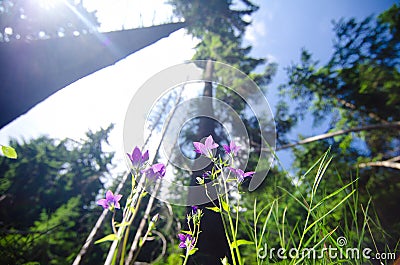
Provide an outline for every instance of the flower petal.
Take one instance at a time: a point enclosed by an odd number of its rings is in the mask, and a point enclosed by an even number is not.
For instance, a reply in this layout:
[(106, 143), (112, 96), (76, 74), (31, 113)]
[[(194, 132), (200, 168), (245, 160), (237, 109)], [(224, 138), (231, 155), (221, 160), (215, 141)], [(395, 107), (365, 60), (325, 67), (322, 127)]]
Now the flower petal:
[(207, 157), (211, 156), (210, 155), (210, 151), (211, 153), (210, 149), (209, 149), (204, 145), (202, 145), (200, 151), (201, 151), (201, 155), (202, 154)]
[(153, 165), (153, 171), (159, 175), (161, 176), (159, 177), (163, 177), (165, 174), (166, 168), (165, 170), (165, 165), (161, 163), (160, 163)]
[(236, 173), (241, 176), (244, 176), (244, 171), (240, 169), (236, 169)]
[(250, 172), (246, 172), (244, 175), (244, 177), (247, 177), (252, 175), (256, 173), (257, 172), (252, 171)]
[(186, 244), (184, 242), (180, 242), (179, 247), (180, 248), (186, 248)]
[(231, 167), (227, 167), (229, 170), (235, 174), (237, 174), (236, 169)]
[(213, 149), (218, 147), (219, 145), (214, 142), (212, 135), (210, 135), (206, 138), (205, 143), (205, 147), (208, 149)]
[(212, 135), (210, 135), (206, 138), (205, 142), (205, 146), (208, 147), (213, 145), (214, 141), (212, 137)]
[(147, 149), (146, 152), (143, 154), (142, 159), (142, 163), (146, 162), (149, 158), (149, 153)]
[(195, 151), (197, 153), (202, 154), (201, 151), (201, 146), (205, 146), (201, 143), (199, 142), (193, 142), (193, 144), (195, 148), (194, 152)]
[(123, 195), (119, 194), (115, 194), (117, 195), (114, 195), (114, 199), (116, 203), (117, 202), (121, 199)]
[(198, 147), (199, 147), (199, 153), (205, 156), (208, 156), (209, 154), (209, 150), (204, 144), (200, 143)]
[(114, 200), (114, 196), (112, 191), (110, 190), (109, 189), (106, 193), (106, 198), (107, 202), (112, 202)]
[(191, 207), (191, 208), (194, 213), (197, 213), (198, 207), (199, 206), (194, 205), (192, 206)]
[(237, 155), (237, 153), (240, 149), (241, 147), (236, 145), (232, 140), (230, 143), (230, 148), (231, 152), (235, 155)]
[(181, 233), (179, 234), (178, 235), (179, 240), (184, 242), (186, 239), (186, 235)]
[(97, 201), (97, 204), (101, 206), (105, 209), (108, 209), (109, 207), (108, 203), (106, 199), (101, 199)]
[(131, 157), (133, 158), (131, 159), (133, 164), (135, 165), (133, 166), (137, 166), (139, 164), (142, 157), (142, 155), (140, 149), (136, 146), (133, 151)]
[(231, 151), (230, 147), (227, 145), (223, 145), (223, 147), (226, 153), (229, 154)]
[(159, 163), (155, 164), (152, 166), (154, 171), (156, 172), (160, 172), (164, 166), (162, 163)]

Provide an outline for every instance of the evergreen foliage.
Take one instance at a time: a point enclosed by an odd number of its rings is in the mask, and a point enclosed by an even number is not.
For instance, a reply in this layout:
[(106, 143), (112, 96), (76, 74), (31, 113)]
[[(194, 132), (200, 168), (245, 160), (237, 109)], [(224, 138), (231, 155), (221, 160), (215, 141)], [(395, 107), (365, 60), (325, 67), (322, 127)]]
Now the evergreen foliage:
[(19, 155), (18, 159), (12, 160), (2, 157), (0, 159), (1, 181), (0, 218), (1, 222), (0, 255), (3, 264), (23, 264), (27, 262), (38, 262), (42, 264), (71, 264), (76, 255), (91, 229), (100, 210), (93, 204), (99, 192), (103, 187), (101, 178), (107, 176), (113, 154), (104, 152), (104, 146), (107, 142), (107, 137), (113, 126), (94, 132), (89, 131), (82, 142), (76, 142), (69, 139), (57, 140), (44, 136), (21, 143), (11, 140), (11, 145), (15, 147)]

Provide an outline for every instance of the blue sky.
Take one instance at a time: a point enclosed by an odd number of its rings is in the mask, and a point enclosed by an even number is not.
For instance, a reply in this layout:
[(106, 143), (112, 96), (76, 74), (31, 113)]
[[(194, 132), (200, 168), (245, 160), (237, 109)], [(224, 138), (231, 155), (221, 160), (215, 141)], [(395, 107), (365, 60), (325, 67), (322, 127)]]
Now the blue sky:
[[(111, 121), (117, 124), (112, 136), (110, 149), (122, 152), (122, 124), (127, 105), (134, 92), (145, 80), (166, 67), (191, 59), (196, 41), (184, 34), (184, 30), (180, 30), (169, 37), (111, 66), (80, 80), (57, 93), (0, 131), (0, 143), (6, 143), (10, 137), (27, 139), (43, 134), (58, 138), (68, 137), (79, 140), (88, 129), (96, 130), (100, 127), (106, 127)], [(299, 62), (301, 48), (307, 49), (322, 62), (327, 61), (332, 51), (333, 34), (331, 21), (346, 17), (363, 18), (371, 14), (378, 14), (397, 1), (379, 0), (337, 0), (333, 1), (323, 0), (318, 1), (306, 0), (266, 0), (257, 2), (261, 8), (253, 17), (253, 24), (248, 30), (245, 36), (245, 41), (253, 46), (252, 55), (256, 57), (266, 57), (279, 64), (279, 70), (270, 87), (269, 100), (275, 101), (274, 92), (277, 86), (285, 81), (285, 73), (283, 69), (292, 62)], [(158, 19), (164, 21), (172, 15), (169, 7), (161, 7), (162, 1), (157, 1), (156, 7), (141, 3), (142, 15), (139, 19), (134, 11), (137, 6), (133, 5), (127, 0), (110, 1), (104, 0), (86, 0), (91, 8), (98, 8), (103, 31), (117, 30), (122, 28), (121, 23), (126, 23), (126, 28), (132, 27), (136, 24), (148, 24)], [(306, 127), (299, 127), (295, 132), (308, 136), (322, 132), (324, 128), (310, 129), (309, 123)], [(288, 161), (288, 154), (282, 154), (283, 159)]]
[[(253, 46), (252, 55), (256, 57), (266, 57), (271, 61), (278, 62), (278, 72), (268, 90), (268, 98), (272, 106), (276, 101), (276, 95), (277, 87), (287, 80), (284, 68), (293, 63), (299, 62), (300, 58), (301, 49), (305, 48), (313, 54), (313, 58), (319, 60), (322, 65), (329, 60), (333, 50), (333, 44), (334, 34), (332, 21), (338, 21), (342, 18), (349, 18), (354, 17), (360, 20), (372, 15), (377, 15), (391, 6), (397, 1), (379, 0), (372, 1), (370, 0), (337, 0), (333, 1), (323, 0), (319, 1), (307, 0), (298, 1), (278, 0), (265, 0), (263, 1), (257, 1), (260, 7), (259, 11), (253, 16), (253, 23), (247, 31), (245, 39), (247, 43)], [(300, 134), (306, 137), (326, 132), (328, 128), (326, 124), (318, 127), (313, 127), (310, 116), (293, 131), (290, 137), (294, 142), (297, 138), (297, 135)], [(289, 151), (282, 151), (277, 153), (286, 168), (288, 170), (292, 160)]]
[(333, 50), (332, 41), (334, 37), (332, 20), (338, 21), (341, 18), (348, 18), (353, 17), (362, 19), (372, 14), (376, 15), (393, 5), (397, 1), (381, 0), (349, 0), (337, 0), (333, 1), (323, 0), (319, 1), (307, 0), (298, 1), (278, 0), (266, 0), (257, 2), (260, 6), (259, 10), (253, 17), (253, 25), (247, 30), (246, 39), (253, 47), (252, 52), (253, 56), (267, 57), (279, 64), (279, 70), (277, 75), (274, 79), (271, 88), (273, 89), (279, 84), (285, 81), (285, 75), (284, 68), (294, 62), (299, 62), (301, 49), (304, 48), (311, 52), (316, 59), (323, 63), (327, 61)]
[(350, 17), (363, 18), (372, 14), (378, 14), (390, 7), (396, 1), (382, 0), (337, 0), (333, 1), (323, 0), (319, 1), (307, 0), (296, 1), (280, 0), (266, 0), (262, 1), (257, 1), (260, 6), (260, 10), (254, 15), (253, 22), (255, 29), (249, 29), (257, 33), (253, 47), (253, 52), (258, 55), (267, 54), (273, 55), (279, 62), (283, 66), (298, 58), (300, 49), (304, 47), (312, 51), (318, 59), (327, 60), (332, 48), (332, 41), (333, 37), (332, 26), (332, 21)]

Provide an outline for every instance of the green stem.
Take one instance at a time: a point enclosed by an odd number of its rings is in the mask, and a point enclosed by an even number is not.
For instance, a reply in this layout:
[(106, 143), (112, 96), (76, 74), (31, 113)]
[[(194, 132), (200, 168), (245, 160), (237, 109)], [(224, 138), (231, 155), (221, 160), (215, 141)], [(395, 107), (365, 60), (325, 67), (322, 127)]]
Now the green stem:
[[(236, 262), (234, 257), (234, 253), (232, 249), (232, 244), (229, 236), (227, 233), (228, 229), (223, 214), (223, 208), (221, 202), (222, 198), (219, 197), (219, 194), (218, 197), (218, 207), (220, 210), (220, 214), (222, 221), (226, 238), (228, 242), (229, 249), (232, 257), (233, 265), (236, 265)], [(215, 207), (217, 207), (214, 203), (212, 199), (209, 195), (206, 187), (208, 186), (206, 185), (204, 185), (206, 190), (206, 194)]]
[(129, 234), (129, 229), (126, 229), (123, 243), (122, 248), (121, 254), (120, 265), (123, 265), (124, 263), (126, 249), (126, 245), (128, 240)]
[(115, 225), (115, 209), (114, 209), (112, 218), (111, 223), (114, 234), (118, 235), (117, 234), (117, 231)]
[(186, 248), (186, 253), (184, 261), (182, 265), (186, 265), (186, 264), (188, 260), (189, 254), (189, 250), (190, 249)]
[(141, 244), (139, 241), (138, 248), (139, 249), (137, 249), (135, 254), (132, 260), (133, 261), (135, 261), (137, 258), (145, 241), (147, 241), (148, 236), (150, 233), (151, 232), (150, 229), (148, 229), (143, 237), (141, 241)]
[[(312, 190), (311, 195), (311, 197), (310, 202), (307, 213), (307, 215), (303, 231), (297, 250), (298, 251), (300, 251), (301, 246), (304, 239), (306, 233), (306, 229), (308, 224), (308, 222), (310, 218), (313, 200), (314, 196), (314, 192)], [(295, 262), (296, 260), (296, 256), (293, 262), (296, 264)]]
[[(239, 213), (239, 200), (237, 200), (236, 209), (236, 213), (235, 230), (235, 241), (236, 239), (236, 238), (238, 230)], [(238, 245), (237, 248), (239, 260), (240, 265), (242, 262), (240, 252), (238, 248)]]
[[(236, 241), (237, 234), (234, 227), (232, 217), (229, 210), (227, 213), (229, 222), (229, 224), (231, 232), (234, 242)], [(239, 264), (241, 264), (241, 257), (239, 249), (236, 243), (234, 249), (235, 250), (238, 260)], [(229, 206), (229, 194), (228, 196), (226, 181), (224, 180), (223, 179), (224, 183), (224, 187), (226, 192), (225, 195), (225, 199), (228, 206)]]
[[(123, 265), (125, 259), (125, 255), (127, 243), (129, 236), (130, 227), (134, 218), (135, 218), (143, 196), (142, 195), (144, 191), (144, 188), (141, 189), (139, 193), (135, 193), (134, 190), (134, 180), (135, 176), (133, 174), (132, 179), (132, 185), (131, 192), (128, 199), (130, 202), (124, 210), (122, 224), (121, 228), (120, 226), (121, 231), (121, 235), (126, 234), (124, 236), (121, 253), (120, 265)], [(136, 202), (132, 202), (135, 194), (138, 196)], [(136, 204), (133, 207), (134, 211), (130, 210), (132, 209), (132, 204)], [(113, 264), (115, 264), (115, 262), (113, 259)]]
[[(225, 219), (223, 215), (223, 208), (221, 202), (224, 199), (219, 196), (218, 195), (218, 200), (219, 204), (220, 212), (221, 217), (224, 228), (224, 232), (227, 240), (228, 242), (229, 247), (232, 258), (233, 265), (236, 265), (236, 261), (235, 254), (232, 248), (232, 243), (230, 239), (230, 237), (228, 231), (227, 225)], [(229, 216), (229, 213), (228, 214)]]

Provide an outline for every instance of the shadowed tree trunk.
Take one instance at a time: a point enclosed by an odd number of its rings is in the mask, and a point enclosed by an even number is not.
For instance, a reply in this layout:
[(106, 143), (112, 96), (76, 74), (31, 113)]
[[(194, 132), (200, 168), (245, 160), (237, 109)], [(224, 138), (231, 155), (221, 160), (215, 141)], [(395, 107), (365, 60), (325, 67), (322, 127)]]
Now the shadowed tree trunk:
[[(224, 230), (220, 214), (206, 209), (204, 207), (213, 207), (212, 202), (199, 206), (205, 213), (201, 221), (201, 232), (197, 246), (199, 249), (193, 257), (194, 258), (189, 259), (189, 264), (220, 264), (222, 258), (229, 255), (229, 248), (225, 237)], [(197, 142), (206, 137), (212, 135), (215, 141), (219, 143), (219, 136), (216, 134), (215, 129), (218, 125), (214, 119), (210, 118), (214, 116), (212, 101), (206, 100), (201, 107), (208, 117), (203, 117), (199, 118), (199, 126), (197, 134)], [(213, 70), (213, 65), (211, 60), (208, 59), (205, 70), (205, 80), (212, 80)], [(203, 93), (203, 96), (208, 97), (213, 97), (213, 86), (212, 82), (205, 82)], [(196, 177), (200, 176), (207, 170), (211, 170), (211, 164), (206, 168), (199, 171), (194, 171), (191, 177), (191, 186), (196, 185)], [(188, 197), (195, 196), (189, 192)], [(187, 211), (191, 211), (190, 207)], [(218, 204), (218, 201), (213, 202)]]
[(131, 54), (152, 44), (184, 26), (184, 23), (172, 23), (152, 27), (104, 33), (91, 34), (74, 37), (57, 38), (45, 40), (36, 40), (31, 42), (19, 41), (7, 43), (0, 43), (0, 61), (2, 65), (0, 72), (1, 95), (0, 100), (0, 129), (19, 116), (25, 113), (37, 104), (64, 87), (88, 75), (113, 64)]

